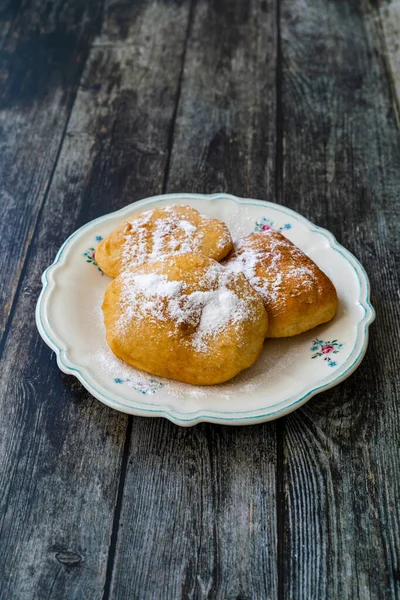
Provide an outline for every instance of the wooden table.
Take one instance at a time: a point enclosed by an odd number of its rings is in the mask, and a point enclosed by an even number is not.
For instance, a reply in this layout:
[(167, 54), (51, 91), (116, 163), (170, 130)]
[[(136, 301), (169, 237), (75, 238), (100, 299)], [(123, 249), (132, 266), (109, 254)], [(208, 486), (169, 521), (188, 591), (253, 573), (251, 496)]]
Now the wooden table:
[[(355, 599), (400, 598), (400, 549), (399, 245), (400, 143), (398, 128), (400, 85), (400, 3), (385, 4), (364, 0), (52, 0), (1, 0), (0, 51), (0, 276), (1, 390), (0, 413), (0, 599), (148, 599)], [(237, 428), (204, 424), (185, 430), (165, 420), (128, 417), (99, 404), (74, 378), (58, 371), (54, 356), (35, 330), (34, 309), (41, 287), (40, 275), (65, 239), (83, 223), (143, 197), (174, 191), (214, 192), (223, 190), (242, 196), (272, 200), (292, 208), (330, 231), (360, 259), (370, 276), (377, 317), (364, 363), (349, 379), (286, 418), (262, 425)]]

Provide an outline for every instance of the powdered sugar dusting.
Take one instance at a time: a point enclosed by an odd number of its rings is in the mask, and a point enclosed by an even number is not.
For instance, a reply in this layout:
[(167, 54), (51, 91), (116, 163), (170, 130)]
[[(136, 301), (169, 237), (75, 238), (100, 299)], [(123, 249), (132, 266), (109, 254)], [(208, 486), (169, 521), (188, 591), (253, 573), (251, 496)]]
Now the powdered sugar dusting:
[(133, 321), (147, 319), (157, 323), (172, 323), (174, 328), (169, 335), (174, 335), (183, 324), (192, 330), (191, 341), (194, 348), (200, 352), (206, 352), (210, 340), (229, 325), (240, 327), (243, 322), (254, 317), (254, 304), (247, 298), (240, 298), (231, 287), (236, 276), (217, 263), (213, 263), (204, 273), (195, 290), (184, 281), (169, 281), (166, 275), (157, 273), (143, 274), (127, 271), (120, 275), (121, 286), (120, 307), (121, 316), (117, 325), (123, 336)]
[(179, 227), (184, 231), (186, 235), (190, 235), (194, 234), (197, 230), (197, 229), (193, 224), (188, 221), (184, 220), (180, 220), (179, 223)]
[[(121, 257), (123, 266), (138, 266), (146, 262), (158, 260), (166, 255), (192, 253), (201, 251), (203, 243), (203, 230), (185, 218), (183, 214), (176, 211), (174, 206), (166, 206), (161, 209), (142, 212), (139, 217), (132, 219), (127, 225), (125, 240), (122, 250)], [(217, 248), (223, 248), (229, 241), (230, 237), (228, 231), (218, 239)], [(208, 217), (201, 215), (203, 227), (207, 221), (212, 221)], [(189, 209), (191, 207), (179, 207)]]
[[(233, 257), (224, 264), (231, 273), (243, 273), (257, 292), (261, 295), (268, 307), (276, 306), (287, 301), (282, 292), (282, 286), (290, 287), (294, 296), (305, 291), (311, 291), (315, 289), (317, 282), (313, 269), (304, 265), (304, 253), (282, 236), (277, 236), (275, 232), (268, 231), (259, 235), (268, 236), (268, 245), (261, 248), (254, 245), (252, 236), (247, 236), (235, 244)], [(287, 253), (289, 250), (291, 261), (285, 261), (284, 272), (284, 279), (282, 268), (283, 253)], [(263, 277), (257, 276), (257, 265), (265, 265), (265, 272)]]
[(188, 296), (188, 302), (197, 305), (200, 314), (200, 318), (198, 327), (193, 338), (193, 345), (197, 351), (203, 352), (207, 352), (207, 340), (222, 330), (230, 323), (237, 323), (243, 320), (249, 316), (249, 311), (245, 302), (242, 300), (232, 291), (223, 287), (217, 290), (202, 292), (194, 292)]
[(221, 289), (210, 292), (193, 292), (197, 295), (206, 295), (206, 301), (203, 308), (200, 324), (200, 328), (205, 331), (214, 331), (225, 326), (230, 320), (234, 319), (236, 312), (235, 312), (240, 302), (238, 296), (230, 290), (226, 289)]
[(137, 274), (130, 271), (127, 271), (120, 275), (122, 283), (122, 292), (120, 300), (121, 306), (121, 315), (118, 326), (123, 334), (133, 319), (149, 319), (162, 321), (166, 321), (167, 315), (168, 300), (176, 298), (182, 290), (184, 283), (176, 281), (169, 281), (166, 275), (161, 275), (156, 273), (142, 274)]
[(156, 296), (165, 297), (172, 297), (180, 291), (182, 284), (176, 281), (168, 281), (167, 277), (153, 273), (147, 274), (139, 274), (132, 276), (131, 280), (136, 289), (144, 295), (148, 297)]

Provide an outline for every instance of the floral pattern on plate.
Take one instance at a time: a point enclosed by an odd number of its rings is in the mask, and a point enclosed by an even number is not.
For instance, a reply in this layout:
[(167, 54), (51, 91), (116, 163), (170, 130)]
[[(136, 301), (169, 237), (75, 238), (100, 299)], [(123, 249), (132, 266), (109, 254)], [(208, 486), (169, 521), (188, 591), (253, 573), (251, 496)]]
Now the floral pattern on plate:
[[(102, 271), (97, 262), (95, 256), (95, 249), (94, 247), (89, 247), (82, 255), (86, 258), (86, 262), (91, 264), (96, 267), (101, 274), (104, 275), (103, 271)], [(99, 242), (103, 240), (103, 237), (100, 235), (96, 235), (95, 238), (96, 242)]]
[(335, 367), (339, 364), (334, 360), (328, 355), (338, 354), (343, 346), (343, 344), (338, 342), (338, 340), (326, 341), (321, 340), (317, 338), (313, 342), (311, 350), (315, 354), (310, 358), (314, 359), (319, 357), (323, 357), (323, 360), (327, 362), (330, 367)]
[(148, 382), (140, 382), (134, 381), (129, 378), (124, 379), (117, 377), (113, 379), (116, 384), (122, 384), (126, 383), (137, 391), (144, 395), (150, 395), (155, 394), (157, 390), (163, 387), (163, 383), (153, 379)]
[(279, 227), (276, 224), (272, 219), (265, 217), (264, 216), (261, 220), (257, 221), (255, 225), (254, 233), (260, 233), (265, 231), (272, 230), (283, 232), (288, 230), (292, 228), (292, 226), (289, 222)]

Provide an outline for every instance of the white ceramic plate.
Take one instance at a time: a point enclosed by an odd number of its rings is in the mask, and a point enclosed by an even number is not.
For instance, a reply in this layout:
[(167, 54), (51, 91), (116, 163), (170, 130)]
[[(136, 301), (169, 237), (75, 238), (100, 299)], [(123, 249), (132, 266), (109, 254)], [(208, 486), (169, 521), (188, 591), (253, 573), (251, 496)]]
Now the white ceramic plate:
[[(194, 194), (173, 194), (145, 199), (88, 223), (68, 238), (59, 251), (54, 262), (42, 275), (43, 288), (37, 304), (36, 319), (39, 331), (44, 340), (56, 353), (59, 368), (66, 373), (75, 375), (89, 392), (105, 404), (122, 412), (144, 416), (162, 416), (181, 426), (190, 426), (205, 421), (235, 425), (251, 424), (275, 419), (295, 410), (316, 394), (340, 383), (358, 367), (366, 351), (368, 339), (368, 328), (375, 316), (369, 300), (369, 281), (364, 269), (351, 253), (339, 245), (331, 233), (315, 225), (290, 209), (269, 202), (238, 198), (225, 194), (207, 196)], [(93, 253), (100, 240), (131, 214), (166, 204), (189, 204), (208, 216), (226, 221), (234, 238), (271, 227), (281, 231), (317, 263), (334, 282), (339, 295), (339, 309), (336, 318), (328, 324), (296, 337), (278, 340), (266, 340), (262, 357), (249, 369), (225, 384), (208, 387), (197, 387), (152, 377), (135, 370), (113, 357), (106, 344), (100, 305), (110, 279), (97, 267)]]

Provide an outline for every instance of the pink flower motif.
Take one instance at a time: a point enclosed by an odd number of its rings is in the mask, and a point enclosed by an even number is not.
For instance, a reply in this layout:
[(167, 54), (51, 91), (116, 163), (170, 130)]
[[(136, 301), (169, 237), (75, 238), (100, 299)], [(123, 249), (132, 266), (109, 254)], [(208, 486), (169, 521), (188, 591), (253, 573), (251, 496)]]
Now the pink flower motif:
[(321, 350), (321, 351), (323, 354), (327, 354), (333, 351), (334, 350), (334, 346), (332, 345), (325, 345)]
[(267, 231), (272, 229), (271, 225), (267, 224), (264, 224), (263, 226), (262, 224), (261, 231)]
[(93, 251), (91, 255), (91, 256), (94, 261), (95, 257), (95, 251)]

